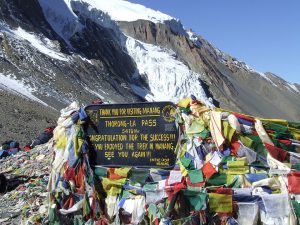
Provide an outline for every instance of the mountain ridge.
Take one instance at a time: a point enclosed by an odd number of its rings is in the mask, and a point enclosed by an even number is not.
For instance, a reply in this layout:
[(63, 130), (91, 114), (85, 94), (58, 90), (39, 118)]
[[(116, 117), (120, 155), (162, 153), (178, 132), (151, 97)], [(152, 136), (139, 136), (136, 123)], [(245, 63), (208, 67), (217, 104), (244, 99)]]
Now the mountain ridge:
[[(212, 98), (215, 105), (232, 110), (263, 117), (277, 117), (300, 121), (300, 104), (297, 100), (300, 96), (300, 84), (291, 84), (271, 73), (258, 73), (246, 64), (219, 50), (202, 37), (192, 31), (183, 27), (180, 20), (133, 3), (117, 0), (109, 1), (77, 0), (56, 0), (51, 2), (44, 0), (29, 0), (25, 3), (20, 0), (0, 0), (0, 73), (3, 79), (0, 83), (0, 93), (13, 92), (16, 97), (29, 99), (42, 103), (46, 109), (56, 111), (76, 100), (85, 105), (97, 97), (111, 103), (170, 100), (175, 102), (180, 98), (191, 94), (195, 95), (208, 105), (212, 104), (208, 98)], [(25, 139), (22, 135), (16, 135), (16, 138)], [(26, 107), (26, 101), (18, 100)], [(16, 126), (24, 126), (21, 120)], [(0, 124), (7, 124), (3, 118)], [(14, 128), (10, 124), (7, 129)], [(14, 87), (8, 85), (13, 83)], [(50, 116), (53, 121), (55, 117)]]

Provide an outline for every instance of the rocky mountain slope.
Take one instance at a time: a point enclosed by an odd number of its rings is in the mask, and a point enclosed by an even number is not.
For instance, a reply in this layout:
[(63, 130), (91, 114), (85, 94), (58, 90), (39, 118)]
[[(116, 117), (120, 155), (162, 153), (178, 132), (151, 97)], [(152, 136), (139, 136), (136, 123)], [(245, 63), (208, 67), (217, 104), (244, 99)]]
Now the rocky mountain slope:
[[(25, 135), (30, 129), (31, 135), (56, 120), (59, 109), (75, 100), (85, 104), (98, 97), (112, 103), (121, 102), (155, 101), (166, 100), (177, 101), (178, 98), (191, 94), (195, 95), (209, 105), (214, 104), (221, 107), (258, 116), (285, 118), (291, 120), (300, 120), (300, 88), (298, 84), (291, 84), (271, 73), (259, 73), (251, 69), (244, 63), (222, 52), (200, 36), (184, 28), (180, 21), (165, 14), (123, 0), (26, 0), (0, 0), (0, 93), (1, 113), (0, 118), (1, 130), (7, 132), (1, 135), (1, 141), (8, 138), (15, 138), (24, 141), (29, 138)], [(209, 102), (209, 96), (214, 100)]]

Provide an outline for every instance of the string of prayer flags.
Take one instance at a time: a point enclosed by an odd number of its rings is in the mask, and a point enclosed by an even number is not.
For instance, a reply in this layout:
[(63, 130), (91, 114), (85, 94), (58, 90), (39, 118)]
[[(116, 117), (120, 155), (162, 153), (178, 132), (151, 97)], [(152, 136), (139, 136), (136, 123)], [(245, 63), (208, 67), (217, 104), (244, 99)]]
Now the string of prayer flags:
[[(84, 127), (89, 121), (81, 109), (81, 116), (71, 119), (71, 114), (66, 114), (69, 110), (63, 110), (59, 122), (59, 127), (55, 130), (53, 144), (54, 157), (49, 182), (49, 220), (51, 224), (58, 224), (70, 218), (76, 223), (109, 225), (110, 224), (153, 224), (157, 225), (210, 224), (238, 224), (242, 225), (267, 224), (299, 225), (300, 194), (300, 123), (282, 120), (258, 118), (218, 108), (208, 107), (191, 95), (179, 101), (175, 110), (165, 107), (164, 114), (158, 110), (157, 118), (163, 114), (165, 120), (173, 121), (178, 129), (178, 145), (172, 147), (172, 154), (176, 155), (175, 165), (169, 168), (161, 167), (114, 165), (94, 165), (90, 163), (95, 155), (89, 144), (89, 138)], [(138, 157), (150, 159), (164, 166), (164, 154), (151, 158), (153, 151), (149, 146), (155, 146), (158, 139), (170, 140), (172, 135), (156, 134), (155, 139), (143, 136), (146, 145), (140, 145)], [(121, 155), (123, 150), (108, 150), (110, 146), (98, 146), (106, 161), (113, 160), (115, 154)], [(118, 138), (138, 140), (143, 131), (137, 129), (126, 133), (124, 128), (124, 133)], [(98, 111), (85, 114), (95, 121)], [(121, 140), (112, 139), (113, 144), (125, 144)], [(77, 143), (75, 147), (69, 144), (75, 140)], [(94, 136), (94, 142), (102, 137)], [(158, 152), (166, 149), (161, 145), (161, 150), (154, 150)], [(79, 112), (79, 107), (76, 108), (73, 112)], [(117, 126), (126, 126), (121, 122)], [(111, 110), (102, 112), (110, 114)], [(119, 121), (117, 115), (114, 120)], [(172, 129), (166, 125), (166, 129)]]

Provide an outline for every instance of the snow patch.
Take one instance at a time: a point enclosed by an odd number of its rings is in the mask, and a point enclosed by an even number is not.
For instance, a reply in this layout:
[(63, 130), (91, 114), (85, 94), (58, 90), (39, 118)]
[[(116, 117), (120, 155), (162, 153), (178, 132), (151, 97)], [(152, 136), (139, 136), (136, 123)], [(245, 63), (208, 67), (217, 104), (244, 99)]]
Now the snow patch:
[(155, 97), (156, 96), (151, 95), (149, 92), (149, 90), (143, 88), (137, 85), (133, 84), (131, 84), (131, 87), (134, 92), (138, 95), (142, 97), (148, 101), (150, 102), (154, 102), (156, 100)]
[(87, 62), (92, 65), (93, 65), (93, 62), (90, 60), (78, 54), (73, 54), (73, 56), (77, 56), (78, 57), (83, 61)]
[(267, 78), (267, 75), (261, 72), (255, 72), (257, 73), (261, 76), (266, 80), (268, 81), (273, 85), (277, 87), (279, 86), (273, 82), (268, 76)]
[(180, 21), (176, 19), (174, 19), (170, 20), (164, 21), (164, 25), (165, 23), (172, 31), (174, 33), (178, 35), (187, 37), (188, 39), (188, 35), (186, 31)]
[(68, 59), (61, 53), (57, 51), (53, 50), (56, 46), (54, 45), (52, 41), (47, 38), (44, 38), (43, 41), (33, 34), (29, 33), (21, 28), (19, 26), (18, 29), (10, 31), (19, 39), (24, 39), (28, 41), (32, 46), (42, 53), (52, 58), (63, 61), (68, 61)]
[(87, 19), (87, 18), (91, 20), (99, 25), (103, 27), (109, 28), (115, 31), (118, 37), (122, 36), (122, 34), (119, 30), (119, 28), (117, 24), (106, 12), (102, 11), (102, 9), (98, 7), (92, 6), (86, 1), (73, 1), (72, 4), (72, 9), (77, 12), (78, 16)]
[[(110, 15), (113, 20), (120, 21), (129, 21), (143, 20), (147, 20), (151, 21), (155, 23), (162, 23), (167, 20), (177, 20), (172, 17), (161, 12), (150, 9), (142, 5), (138, 4), (131, 3), (127, 1), (121, 0), (70, 0), (76, 2), (76, 1), (88, 3), (92, 8), (96, 8)], [(53, 2), (48, 0), (41, 0), (46, 1)], [(64, 0), (67, 1), (69, 0)]]
[(72, 0), (38, 0), (40, 5), (41, 6), (46, 19), (48, 22), (58, 35), (64, 39), (69, 46), (72, 46), (69, 42), (69, 38), (75, 33), (81, 30), (82, 26), (78, 20), (77, 16), (73, 11), (71, 6), (72, 2)]
[[(171, 50), (138, 41), (130, 37), (127, 37), (126, 45), (128, 53), (135, 60), (140, 75), (144, 75), (147, 76), (150, 93), (145, 90), (134, 85), (132, 87), (135, 92), (148, 100), (159, 101), (170, 101), (177, 102), (181, 98), (194, 94), (197, 98), (202, 100), (206, 105), (212, 106), (211, 102), (208, 99), (201, 85), (201, 75), (189, 70), (188, 67), (176, 59), (176, 54)], [(137, 77), (136, 73), (132, 76)]]
[(98, 97), (103, 100), (105, 99), (105, 97), (97, 92), (84, 85), (83, 84), (83, 88), (90, 93)]
[(14, 93), (25, 97), (32, 100), (40, 103), (46, 106), (48, 106), (47, 104), (38, 98), (33, 95), (32, 92), (34, 92), (34, 89), (24, 84), (24, 82), (19, 80), (13, 79), (12, 77), (6, 76), (0, 73), (0, 89), (10, 91)]
[(287, 83), (287, 84), (289, 87), (290, 88), (296, 92), (299, 93), (299, 91), (295, 85), (290, 83)]
[(197, 35), (193, 32), (189, 30), (187, 30), (186, 33), (187, 33), (189, 38), (197, 47), (201, 47), (202, 44)]

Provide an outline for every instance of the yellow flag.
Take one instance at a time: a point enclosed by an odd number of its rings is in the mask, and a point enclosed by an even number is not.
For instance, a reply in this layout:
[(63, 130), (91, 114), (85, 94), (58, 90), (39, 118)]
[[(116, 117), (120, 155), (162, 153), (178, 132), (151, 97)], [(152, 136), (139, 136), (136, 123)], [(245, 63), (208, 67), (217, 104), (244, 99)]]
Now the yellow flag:
[(104, 189), (108, 195), (113, 196), (115, 196), (121, 193), (122, 187), (125, 184), (126, 178), (124, 178), (116, 180), (111, 180), (108, 178), (103, 178), (102, 180), (102, 184)]
[(61, 136), (56, 144), (56, 148), (61, 149), (65, 149), (65, 148), (67, 144), (68, 139), (67, 136), (62, 136), (62, 138)]
[(180, 99), (179, 103), (178, 101), (178, 106), (181, 107), (187, 108), (188, 104), (190, 103), (191, 99), (189, 96), (188, 98)]
[(118, 175), (123, 177), (127, 177), (127, 175), (131, 168), (119, 168), (115, 169), (114, 173)]
[(232, 213), (232, 195), (221, 194), (213, 193), (209, 193), (209, 207), (211, 211), (218, 213)]

